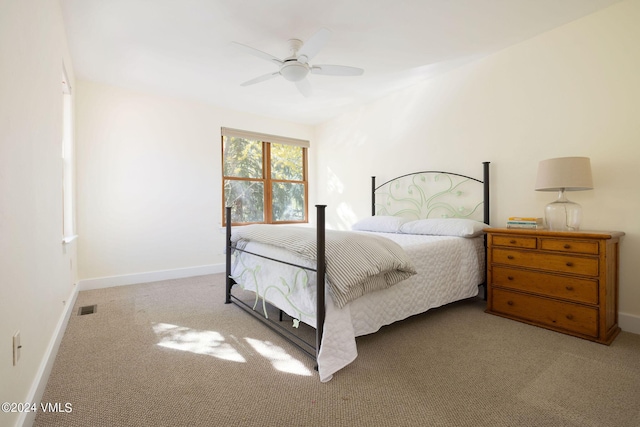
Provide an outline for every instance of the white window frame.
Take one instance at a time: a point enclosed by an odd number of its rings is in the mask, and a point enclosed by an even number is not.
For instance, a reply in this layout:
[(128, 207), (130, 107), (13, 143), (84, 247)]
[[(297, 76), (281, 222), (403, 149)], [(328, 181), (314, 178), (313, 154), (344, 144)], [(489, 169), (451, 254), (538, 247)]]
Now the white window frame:
[[(225, 137), (237, 137), (262, 143), (263, 176), (250, 179), (224, 176), (225, 164), (225, 157), (223, 152), (221, 157), (222, 159), (222, 225), (226, 226), (225, 199), (225, 180), (229, 180), (263, 182), (265, 190), (264, 211), (265, 216), (264, 221), (256, 222), (263, 224), (284, 224), (309, 223), (308, 209), (309, 205), (308, 196), (309, 183), (308, 178), (308, 150), (310, 146), (309, 141), (298, 139), (230, 128), (222, 127), (221, 132), (222, 150), (224, 151), (224, 143)], [(284, 182), (284, 181), (271, 178), (271, 165), (270, 160), (271, 144), (279, 144), (297, 146), (302, 148), (303, 175), (302, 180), (290, 181), (291, 182), (304, 185), (304, 219), (298, 220), (273, 221), (273, 208), (271, 196), (271, 184), (275, 182)], [(233, 222), (232, 225), (244, 225), (250, 223), (240, 222)]]

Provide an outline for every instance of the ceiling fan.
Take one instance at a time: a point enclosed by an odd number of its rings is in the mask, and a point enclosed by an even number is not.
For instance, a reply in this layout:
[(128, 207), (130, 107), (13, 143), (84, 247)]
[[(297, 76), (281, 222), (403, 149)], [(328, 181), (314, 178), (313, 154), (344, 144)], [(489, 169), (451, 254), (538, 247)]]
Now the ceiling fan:
[(287, 80), (295, 83), (299, 91), (305, 96), (311, 95), (311, 86), (307, 77), (308, 73), (335, 76), (355, 76), (362, 75), (364, 70), (360, 68), (338, 65), (311, 65), (309, 62), (325, 45), (329, 40), (331, 33), (328, 29), (322, 28), (304, 43), (298, 39), (291, 39), (288, 41), (291, 55), (283, 60), (252, 47), (235, 42), (233, 44), (248, 53), (271, 62), (279, 67), (278, 71), (260, 76), (245, 82), (240, 86), (247, 86), (261, 82), (280, 76), (284, 77)]

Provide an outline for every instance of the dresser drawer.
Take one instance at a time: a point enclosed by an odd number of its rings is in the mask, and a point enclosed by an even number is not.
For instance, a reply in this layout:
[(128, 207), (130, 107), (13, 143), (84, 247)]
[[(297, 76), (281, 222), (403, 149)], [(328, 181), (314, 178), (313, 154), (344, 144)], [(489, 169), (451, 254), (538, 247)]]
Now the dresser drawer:
[(544, 253), (532, 251), (521, 251), (509, 249), (496, 248), (492, 248), (492, 262), (494, 263), (533, 268), (543, 270), (555, 272), (569, 273), (594, 277), (599, 276), (598, 258), (576, 257), (568, 255)]
[(493, 294), (492, 311), (533, 323), (553, 328), (558, 328), (571, 332), (592, 337), (598, 337), (598, 310), (594, 308), (519, 293), (495, 288)]
[(498, 266), (493, 266), (492, 285), (518, 290), (579, 302), (591, 304), (598, 304), (598, 280), (583, 279), (519, 269), (515, 269)]
[(599, 245), (597, 241), (586, 241), (563, 239), (554, 239), (540, 238), (540, 249), (545, 250), (586, 254), (597, 255), (599, 251)]
[(537, 248), (537, 237), (518, 236), (514, 236), (492, 235), (492, 244), (498, 246), (502, 246), (522, 248), (535, 249)]

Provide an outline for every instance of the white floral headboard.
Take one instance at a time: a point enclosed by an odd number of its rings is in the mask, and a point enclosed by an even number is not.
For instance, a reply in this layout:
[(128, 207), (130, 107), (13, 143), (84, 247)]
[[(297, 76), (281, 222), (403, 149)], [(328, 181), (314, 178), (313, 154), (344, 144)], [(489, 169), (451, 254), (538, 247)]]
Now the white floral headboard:
[(372, 177), (372, 215), (384, 215), (399, 216), (411, 219), (436, 218), (467, 218), (489, 223), (489, 162), (483, 162), (483, 180), (455, 173), (439, 171), (421, 171), (397, 177), (376, 187), (375, 177)]

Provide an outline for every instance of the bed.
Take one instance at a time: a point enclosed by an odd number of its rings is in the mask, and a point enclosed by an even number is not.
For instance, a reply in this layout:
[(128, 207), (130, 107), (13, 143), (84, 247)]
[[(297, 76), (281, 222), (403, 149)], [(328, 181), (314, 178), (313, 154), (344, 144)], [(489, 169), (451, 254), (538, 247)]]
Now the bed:
[[(234, 303), (261, 321), (316, 360), (320, 381), (330, 381), (334, 374), (351, 363), (357, 356), (356, 337), (373, 333), (384, 326), (453, 302), (477, 296), (480, 286), (484, 285), (486, 296), (485, 242), (483, 230), (489, 222), (489, 162), (483, 162), (483, 178), (479, 179), (451, 172), (424, 171), (403, 175), (376, 186), (375, 176), (371, 180), (371, 216), (356, 222), (351, 231), (327, 230), (325, 226), (325, 205), (316, 205), (316, 227), (268, 225), (231, 226), (232, 221), (227, 221), (226, 276), (225, 303)], [(301, 337), (294, 332), (301, 322), (315, 329), (315, 337)], [(243, 298), (236, 296), (236, 289), (242, 289)], [(284, 321), (285, 314), (291, 321), (291, 325)], [(231, 209), (227, 208), (227, 218), (231, 218)], [(245, 297), (248, 290), (252, 296), (250, 300)]]

